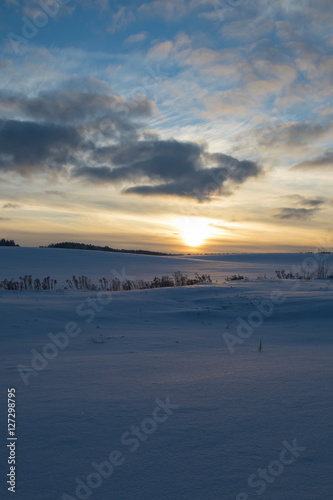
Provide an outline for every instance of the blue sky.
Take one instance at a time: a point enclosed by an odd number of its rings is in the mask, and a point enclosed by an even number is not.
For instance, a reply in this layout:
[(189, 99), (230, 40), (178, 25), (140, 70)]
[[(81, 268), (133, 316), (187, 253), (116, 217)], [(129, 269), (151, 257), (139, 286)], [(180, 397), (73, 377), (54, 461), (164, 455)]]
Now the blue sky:
[[(22, 244), (35, 245), (62, 240), (87, 241), (131, 248), (143, 247), (172, 251), (221, 251), (306, 250), (329, 245), (333, 205), (331, 190), (333, 151), (332, 139), (333, 7), (330, 1), (194, 0), (134, 2), (35, 0), (7, 0), (1, 4), (0, 103), (0, 229), (2, 236), (14, 238)], [(197, 238), (188, 238), (190, 232), (202, 234)]]

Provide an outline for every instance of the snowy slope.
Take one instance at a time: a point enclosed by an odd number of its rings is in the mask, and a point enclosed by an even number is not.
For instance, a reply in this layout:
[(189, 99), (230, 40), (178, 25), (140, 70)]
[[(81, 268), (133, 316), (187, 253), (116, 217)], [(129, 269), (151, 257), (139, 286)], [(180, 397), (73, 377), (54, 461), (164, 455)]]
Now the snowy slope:
[[(0, 462), (2, 474), (1, 499), (13, 497), (6, 490), (5, 396), (8, 387), (16, 387), (18, 405), (17, 490), (15, 498), (21, 500), (95, 499), (100, 500), (252, 500), (258, 498), (270, 500), (332, 500), (332, 353), (333, 286), (328, 279), (302, 282), (256, 279), (257, 275), (300, 263), (305, 255), (264, 255), (181, 258), (152, 257), (66, 250), (30, 249), (1, 249), (1, 277), (15, 277), (20, 274), (49, 275), (64, 279), (75, 273), (99, 277), (107, 265), (120, 269), (124, 267), (139, 278), (172, 273), (176, 268), (193, 275), (197, 271), (216, 273), (219, 283), (203, 286), (123, 292), (100, 296), (80, 291), (24, 292), (0, 292), (1, 432)], [(63, 348), (50, 348), (57, 333), (72, 330), (74, 322), (81, 331)], [(118, 464), (107, 479), (95, 467), (110, 460), (110, 452), (118, 450)], [(223, 277), (240, 271), (253, 278), (245, 282), (223, 283)], [(155, 409), (169, 397), (172, 405), (169, 416), (162, 408), (155, 415), (166, 420), (156, 422), (153, 417)], [(54, 356), (36, 370), (36, 352)], [(258, 477), (258, 469), (265, 469), (268, 480)], [(139, 426), (140, 438), (132, 436), (133, 427)], [(297, 439), (293, 455), (288, 449)], [(75, 491), (80, 479), (86, 485)], [(260, 338), (264, 349), (258, 352)]]
[(166, 257), (78, 250), (31, 248), (20, 248), (0, 247), (0, 279), (16, 279), (26, 274), (31, 274), (36, 277), (43, 278), (49, 275), (53, 278), (63, 282), (74, 275), (79, 275), (83, 274), (93, 279), (110, 276), (113, 269), (121, 275), (122, 269), (126, 269), (127, 274), (134, 277), (150, 279), (163, 274), (171, 274), (178, 270), (185, 273), (193, 274), (197, 272), (210, 273), (214, 280), (223, 281), (227, 275), (236, 273), (245, 274), (251, 278), (255, 278), (266, 273), (270, 276), (278, 269), (300, 266), (309, 259), (314, 258), (306, 254), (254, 254)]

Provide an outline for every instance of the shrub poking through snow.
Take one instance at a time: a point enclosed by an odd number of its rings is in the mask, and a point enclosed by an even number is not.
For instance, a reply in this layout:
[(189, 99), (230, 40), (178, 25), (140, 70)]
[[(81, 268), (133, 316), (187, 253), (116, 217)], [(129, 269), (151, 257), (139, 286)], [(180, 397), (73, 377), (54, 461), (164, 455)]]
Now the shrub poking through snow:
[(290, 272), (287, 272), (283, 269), (279, 270), (276, 270), (275, 273), (277, 278), (280, 279), (301, 279), (301, 278), (298, 272), (294, 274)]
[(232, 281), (242, 280), (246, 280), (247, 278), (244, 276), (238, 274), (238, 275), (227, 276), (226, 279), (227, 282)]
[(97, 286), (88, 278), (85, 276), (81, 276), (77, 278), (74, 274), (71, 280), (66, 280), (69, 289), (90, 290), (97, 290)]
[(300, 268), (299, 272), (286, 272), (284, 269), (275, 271), (276, 277), (279, 279), (294, 279), (302, 280), (321, 279), (332, 278), (332, 274), (329, 274), (328, 261), (327, 255), (319, 255), (319, 257), (313, 258), (308, 259), (308, 264), (304, 265)]
[(88, 278), (83, 276), (79, 278), (73, 276), (72, 280), (67, 280), (68, 287), (71, 289), (90, 290), (117, 291), (124, 291), (167, 287), (180, 286), (187, 286), (205, 282), (211, 283), (212, 281), (210, 275), (204, 274), (200, 275), (196, 273), (194, 278), (188, 278), (187, 275), (178, 271), (172, 276), (164, 275), (161, 277), (155, 277), (150, 281), (140, 279), (136, 280), (131, 280), (127, 279), (122, 281), (118, 278), (108, 279), (104, 277), (99, 280), (99, 287), (96, 287)]
[(89, 342), (94, 343), (106, 343), (106, 337), (103, 335), (97, 335), (99, 336), (95, 336), (88, 339)]
[(55, 290), (57, 283), (57, 281), (52, 279), (48, 276), (42, 280), (38, 279), (33, 279), (31, 275), (26, 275), (18, 279), (21, 281), (7, 280), (0, 281), (0, 289), (7, 290), (21, 291), (26, 290)]
[[(155, 277), (150, 281), (140, 279), (136, 280), (125, 279), (121, 281), (118, 277), (110, 279), (104, 277), (99, 280), (99, 284), (95, 284), (91, 279), (84, 275), (77, 277), (74, 274), (71, 279), (66, 280), (66, 284), (65, 289), (76, 290), (99, 291), (125, 291), (180, 286), (187, 286), (205, 282), (212, 283), (210, 275), (204, 274), (200, 275), (196, 273), (194, 278), (188, 278), (188, 276), (178, 271), (172, 276), (164, 275), (161, 277)], [(47, 277), (42, 280), (38, 279), (33, 279), (31, 275), (27, 275), (18, 279), (21, 281), (8, 280), (6, 279), (0, 282), (0, 289), (7, 290), (16, 290), (20, 291), (27, 290), (56, 290), (57, 281)]]
[(333, 276), (328, 274), (328, 270), (326, 266), (318, 266), (318, 268), (313, 271), (309, 270), (305, 268), (301, 268), (300, 272), (293, 273), (285, 271), (284, 269), (275, 271), (276, 277), (279, 279), (307, 280), (317, 279), (332, 278)]

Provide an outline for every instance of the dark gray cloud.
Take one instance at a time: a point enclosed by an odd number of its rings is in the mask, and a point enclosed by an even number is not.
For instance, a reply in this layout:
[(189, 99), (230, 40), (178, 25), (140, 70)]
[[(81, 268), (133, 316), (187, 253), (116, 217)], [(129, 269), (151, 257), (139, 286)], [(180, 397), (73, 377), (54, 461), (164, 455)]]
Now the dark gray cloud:
[(209, 154), (201, 144), (171, 140), (163, 140), (145, 133), (140, 122), (141, 118), (150, 116), (153, 111), (153, 104), (146, 98), (129, 101), (115, 96), (90, 92), (76, 92), (72, 90), (45, 94), (32, 98), (17, 96), (0, 96), (0, 108), (9, 110), (17, 119), (0, 119), (0, 170), (15, 172), (26, 177), (34, 172), (71, 172), (72, 178), (79, 178), (92, 183), (121, 185), (123, 194), (139, 194), (145, 196), (167, 195), (209, 201), (212, 196), (218, 194), (228, 195), (249, 178), (258, 176), (261, 172), (259, 165), (250, 161), (240, 161), (233, 157), (219, 153)]
[(255, 163), (250, 161), (240, 161), (230, 156), (222, 154), (208, 154), (200, 144), (188, 142), (181, 142), (174, 140), (152, 140), (150, 141), (140, 141), (130, 144), (122, 144), (96, 150), (95, 158), (102, 162), (108, 160), (109, 165), (97, 166), (77, 166), (73, 171), (74, 177), (80, 177), (92, 183), (108, 183), (112, 184), (123, 183), (135, 183), (134, 186), (127, 187), (122, 191), (126, 194), (137, 194), (148, 196), (166, 195), (196, 199), (202, 201), (208, 201), (213, 194), (230, 194), (231, 190), (244, 182), (249, 178), (258, 176), (261, 172), (261, 168)]
[(318, 198), (316, 199), (307, 199), (303, 201), (304, 206), (317, 207), (321, 206), (325, 204), (325, 200), (323, 199)]
[(240, 161), (230, 156), (218, 153), (212, 154), (208, 153), (203, 146), (195, 143), (172, 140), (163, 141), (157, 138), (146, 140), (120, 141), (116, 144), (101, 147), (92, 141), (84, 142), (83, 128), (65, 127), (57, 124), (29, 122), (14, 120), (0, 120), (0, 170), (17, 173), (26, 177), (33, 173), (58, 172), (66, 173), (71, 169), (72, 178), (80, 178), (91, 183), (122, 185), (124, 194), (139, 194), (145, 196), (166, 195), (196, 199), (200, 201), (209, 201), (212, 196), (218, 194), (228, 195), (249, 178), (259, 176), (261, 169), (256, 163), (249, 161)]
[(310, 160), (306, 160), (299, 163), (291, 167), (291, 170), (307, 171), (322, 170), (329, 170), (333, 168), (333, 149), (329, 149), (321, 155), (318, 156)]
[(6, 95), (0, 95), (0, 107), (7, 108), (21, 113), (27, 117), (36, 120), (57, 123), (61, 123), (65, 122), (69, 124), (80, 123), (105, 118), (113, 119), (117, 123), (119, 122), (150, 117), (153, 113), (155, 108), (153, 102), (143, 96), (128, 100), (117, 95), (89, 92), (67, 91), (54, 91), (42, 93), (36, 97), (28, 98), (29, 97)]
[(82, 142), (90, 142), (94, 143), (109, 141), (132, 141), (138, 139), (142, 126), (142, 120), (150, 117), (155, 110), (153, 102), (143, 96), (137, 96), (130, 100), (112, 94), (98, 93), (92, 91), (82, 92), (71, 90), (50, 92), (41, 94), (36, 97), (29, 98), (24, 96), (16, 96), (0, 93), (0, 113), (7, 119), (29, 120), (34, 123), (51, 123), (55, 126), (62, 126), (63, 122), (68, 126), (75, 128), (82, 137), (83, 141), (79, 139), (75, 154), (80, 156), (80, 150), (88, 147)]
[(74, 128), (51, 124), (40, 124), (32, 122), (28, 122), (12, 120), (0, 120), (0, 170), (15, 172), (26, 176), (36, 171), (58, 170), (62, 170), (69, 152), (76, 147), (80, 139), (79, 134)]
[(282, 208), (273, 216), (277, 219), (284, 220), (288, 219), (291, 220), (305, 221), (310, 219), (317, 213), (318, 209), (313, 208), (309, 209), (303, 208)]
[(302, 199), (299, 203), (306, 207), (314, 207), (312, 208), (323, 206), (326, 202), (327, 201), (326, 199), (321, 197), (313, 198), (308, 198), (302, 197)]
[(294, 207), (286, 207), (280, 208), (278, 212), (274, 216), (274, 218), (282, 220), (307, 220), (311, 219), (314, 215), (322, 209), (326, 207), (331, 205), (332, 201), (331, 199), (325, 197), (317, 196), (312, 197), (299, 195), (300, 194), (294, 194), (281, 197), (288, 200), (294, 204)]

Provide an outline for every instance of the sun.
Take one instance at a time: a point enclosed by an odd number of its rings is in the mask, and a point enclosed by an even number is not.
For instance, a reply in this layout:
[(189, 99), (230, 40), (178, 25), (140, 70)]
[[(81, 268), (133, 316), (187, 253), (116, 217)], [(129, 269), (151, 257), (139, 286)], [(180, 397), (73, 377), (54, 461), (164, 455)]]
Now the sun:
[(179, 235), (183, 240), (186, 245), (190, 247), (197, 247), (203, 244), (208, 238), (212, 236), (214, 232), (213, 228), (210, 224), (210, 221), (201, 218), (187, 217), (178, 219), (175, 223), (175, 225), (179, 231)]

